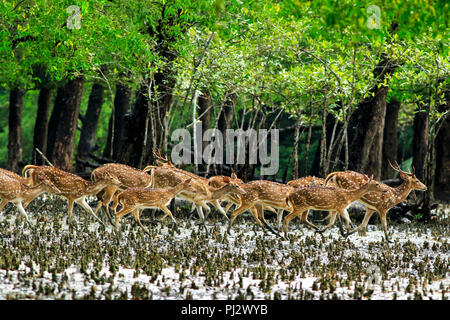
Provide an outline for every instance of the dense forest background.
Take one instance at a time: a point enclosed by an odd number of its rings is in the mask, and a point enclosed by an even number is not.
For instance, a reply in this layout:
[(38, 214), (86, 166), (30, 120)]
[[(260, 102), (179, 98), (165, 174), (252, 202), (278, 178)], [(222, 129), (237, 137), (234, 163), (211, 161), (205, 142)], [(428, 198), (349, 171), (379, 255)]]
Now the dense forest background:
[[(403, 169), (415, 169), (416, 174), (429, 188), (425, 196), (426, 201), (450, 199), (450, 118), (449, 114), (448, 1), (267, 1), (214, 0), (94, 1), (0, 0), (0, 166), (18, 172), (27, 163), (45, 163), (37, 148), (56, 166), (83, 175), (105, 162), (122, 162), (140, 168), (154, 162), (153, 148), (169, 155), (174, 143), (169, 137), (176, 128), (192, 128), (194, 122), (201, 121), (203, 128), (216, 128), (222, 132), (229, 128), (280, 129), (280, 170), (276, 176), (263, 178), (285, 181), (310, 174), (324, 176), (332, 171), (349, 169), (374, 175), (377, 179), (394, 179), (395, 173), (388, 164), (397, 160)], [(186, 168), (205, 175), (238, 173), (245, 180), (260, 178), (259, 166), (246, 163), (242, 165), (200, 165)]]

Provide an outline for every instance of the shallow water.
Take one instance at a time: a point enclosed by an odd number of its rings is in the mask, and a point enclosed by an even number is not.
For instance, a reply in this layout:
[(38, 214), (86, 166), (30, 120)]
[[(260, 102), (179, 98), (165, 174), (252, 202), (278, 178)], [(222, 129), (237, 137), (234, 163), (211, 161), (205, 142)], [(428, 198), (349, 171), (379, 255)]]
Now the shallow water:
[[(394, 244), (382, 243), (383, 234), (378, 226), (370, 225), (366, 236), (352, 235), (346, 240), (341, 237), (337, 226), (319, 236), (294, 220), (290, 226), (291, 240), (284, 240), (271, 234), (266, 234), (257, 227), (250, 215), (242, 214), (236, 220), (230, 237), (226, 232), (227, 223), (219, 213), (211, 214), (208, 223), (208, 234), (197, 224), (196, 216), (178, 210), (174, 213), (179, 225), (175, 229), (167, 219), (164, 224), (148, 225), (151, 237), (133, 225), (132, 219), (122, 219), (120, 235), (114, 234), (111, 225), (102, 226), (79, 207), (74, 211), (74, 222), (68, 224), (65, 213), (66, 207), (63, 202), (47, 199), (48, 207), (30, 206), (31, 229), (18, 218), (14, 209), (0, 216), (0, 299), (267, 299), (416, 299), (448, 299), (450, 283), (449, 264), (449, 208), (440, 209), (438, 221), (426, 225), (418, 224), (399, 225), (388, 221)], [(275, 217), (267, 214), (269, 223), (275, 224)]]

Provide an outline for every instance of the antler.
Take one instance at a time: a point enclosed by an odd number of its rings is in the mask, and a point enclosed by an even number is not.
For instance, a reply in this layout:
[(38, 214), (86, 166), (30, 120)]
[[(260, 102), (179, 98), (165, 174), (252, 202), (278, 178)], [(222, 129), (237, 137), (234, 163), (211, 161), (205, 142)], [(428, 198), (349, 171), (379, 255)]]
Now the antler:
[(396, 167), (393, 166), (389, 160), (388, 159), (389, 164), (392, 168), (394, 170), (397, 172), (402, 173), (406, 175), (407, 175), (411, 176), (415, 174), (415, 170), (413, 166), (413, 173), (409, 172), (404, 172), (406, 171), (401, 170), (399, 165), (396, 160), (395, 163)]
[(170, 163), (172, 162), (166, 157), (168, 156), (164, 157), (162, 156), (159, 150), (155, 149), (153, 149), (153, 154), (155, 157), (156, 158), (165, 162)]

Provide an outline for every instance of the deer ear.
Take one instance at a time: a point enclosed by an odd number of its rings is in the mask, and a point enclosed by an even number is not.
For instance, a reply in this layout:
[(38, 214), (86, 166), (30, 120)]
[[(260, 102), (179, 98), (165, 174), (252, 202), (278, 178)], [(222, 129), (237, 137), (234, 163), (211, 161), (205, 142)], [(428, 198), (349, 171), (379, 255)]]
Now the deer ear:
[(231, 176), (232, 179), (238, 179), (237, 175), (234, 173), (232, 173)]
[(406, 174), (402, 172), (400, 172), (400, 178), (404, 180), (406, 180)]

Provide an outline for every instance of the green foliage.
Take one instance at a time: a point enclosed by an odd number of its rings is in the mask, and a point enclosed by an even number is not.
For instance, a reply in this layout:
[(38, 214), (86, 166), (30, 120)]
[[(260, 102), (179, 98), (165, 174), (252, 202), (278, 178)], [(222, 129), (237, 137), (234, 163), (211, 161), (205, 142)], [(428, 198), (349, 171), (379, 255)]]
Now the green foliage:
[[(0, 85), (5, 91), (0, 92), (0, 126), (7, 128), (7, 89), (20, 85), (29, 90), (25, 97), (23, 129), (26, 155), (30, 154), (31, 132), (35, 115), (36, 89), (45, 86), (56, 87), (67, 79), (82, 74), (87, 80), (86, 89), (90, 88), (90, 80), (101, 79), (108, 88), (98, 131), (98, 144), (103, 145), (106, 139), (115, 83), (125, 82), (136, 90), (144, 76), (151, 79), (168, 64), (167, 54), (175, 54), (173, 67), (177, 76), (174, 92), (175, 101), (170, 116), (170, 130), (190, 125), (196, 94), (207, 91), (211, 94), (214, 115), (218, 115), (221, 105), (232, 92), (240, 96), (236, 108), (237, 118), (233, 126), (248, 125), (255, 114), (265, 117), (264, 126), (268, 127), (275, 120), (290, 118), (305, 124), (321, 124), (321, 113), (325, 108), (342, 122), (361, 100), (372, 96), (371, 88), (378, 83), (373, 69), (385, 54), (397, 65), (395, 72), (387, 76), (383, 84), (390, 86), (388, 99), (395, 98), (402, 102), (399, 120), (401, 125), (409, 126), (418, 103), (430, 105), (431, 122), (435, 123), (443, 115), (436, 108), (444, 99), (443, 92), (449, 86), (448, 33), (448, 2), (443, 0), (431, 1), (309, 1), (288, 0), (280, 1), (205, 0), (77, 1), (81, 19), (79, 29), (69, 27), (72, 18), (68, 8), (75, 3), (69, 0), (53, 1), (44, 0), (24, 1), (0, 0)], [(0, 132), (0, 160), (6, 159), (7, 129)], [(286, 145), (281, 147), (285, 166), (291, 153), (292, 139), (287, 139)], [(314, 135), (309, 156), (310, 167), (320, 137)], [(85, 89), (82, 106), (84, 113), (88, 94)], [(306, 151), (301, 149), (300, 164)], [(301, 144), (307, 139), (303, 134)], [(276, 118), (279, 111), (284, 115)]]

